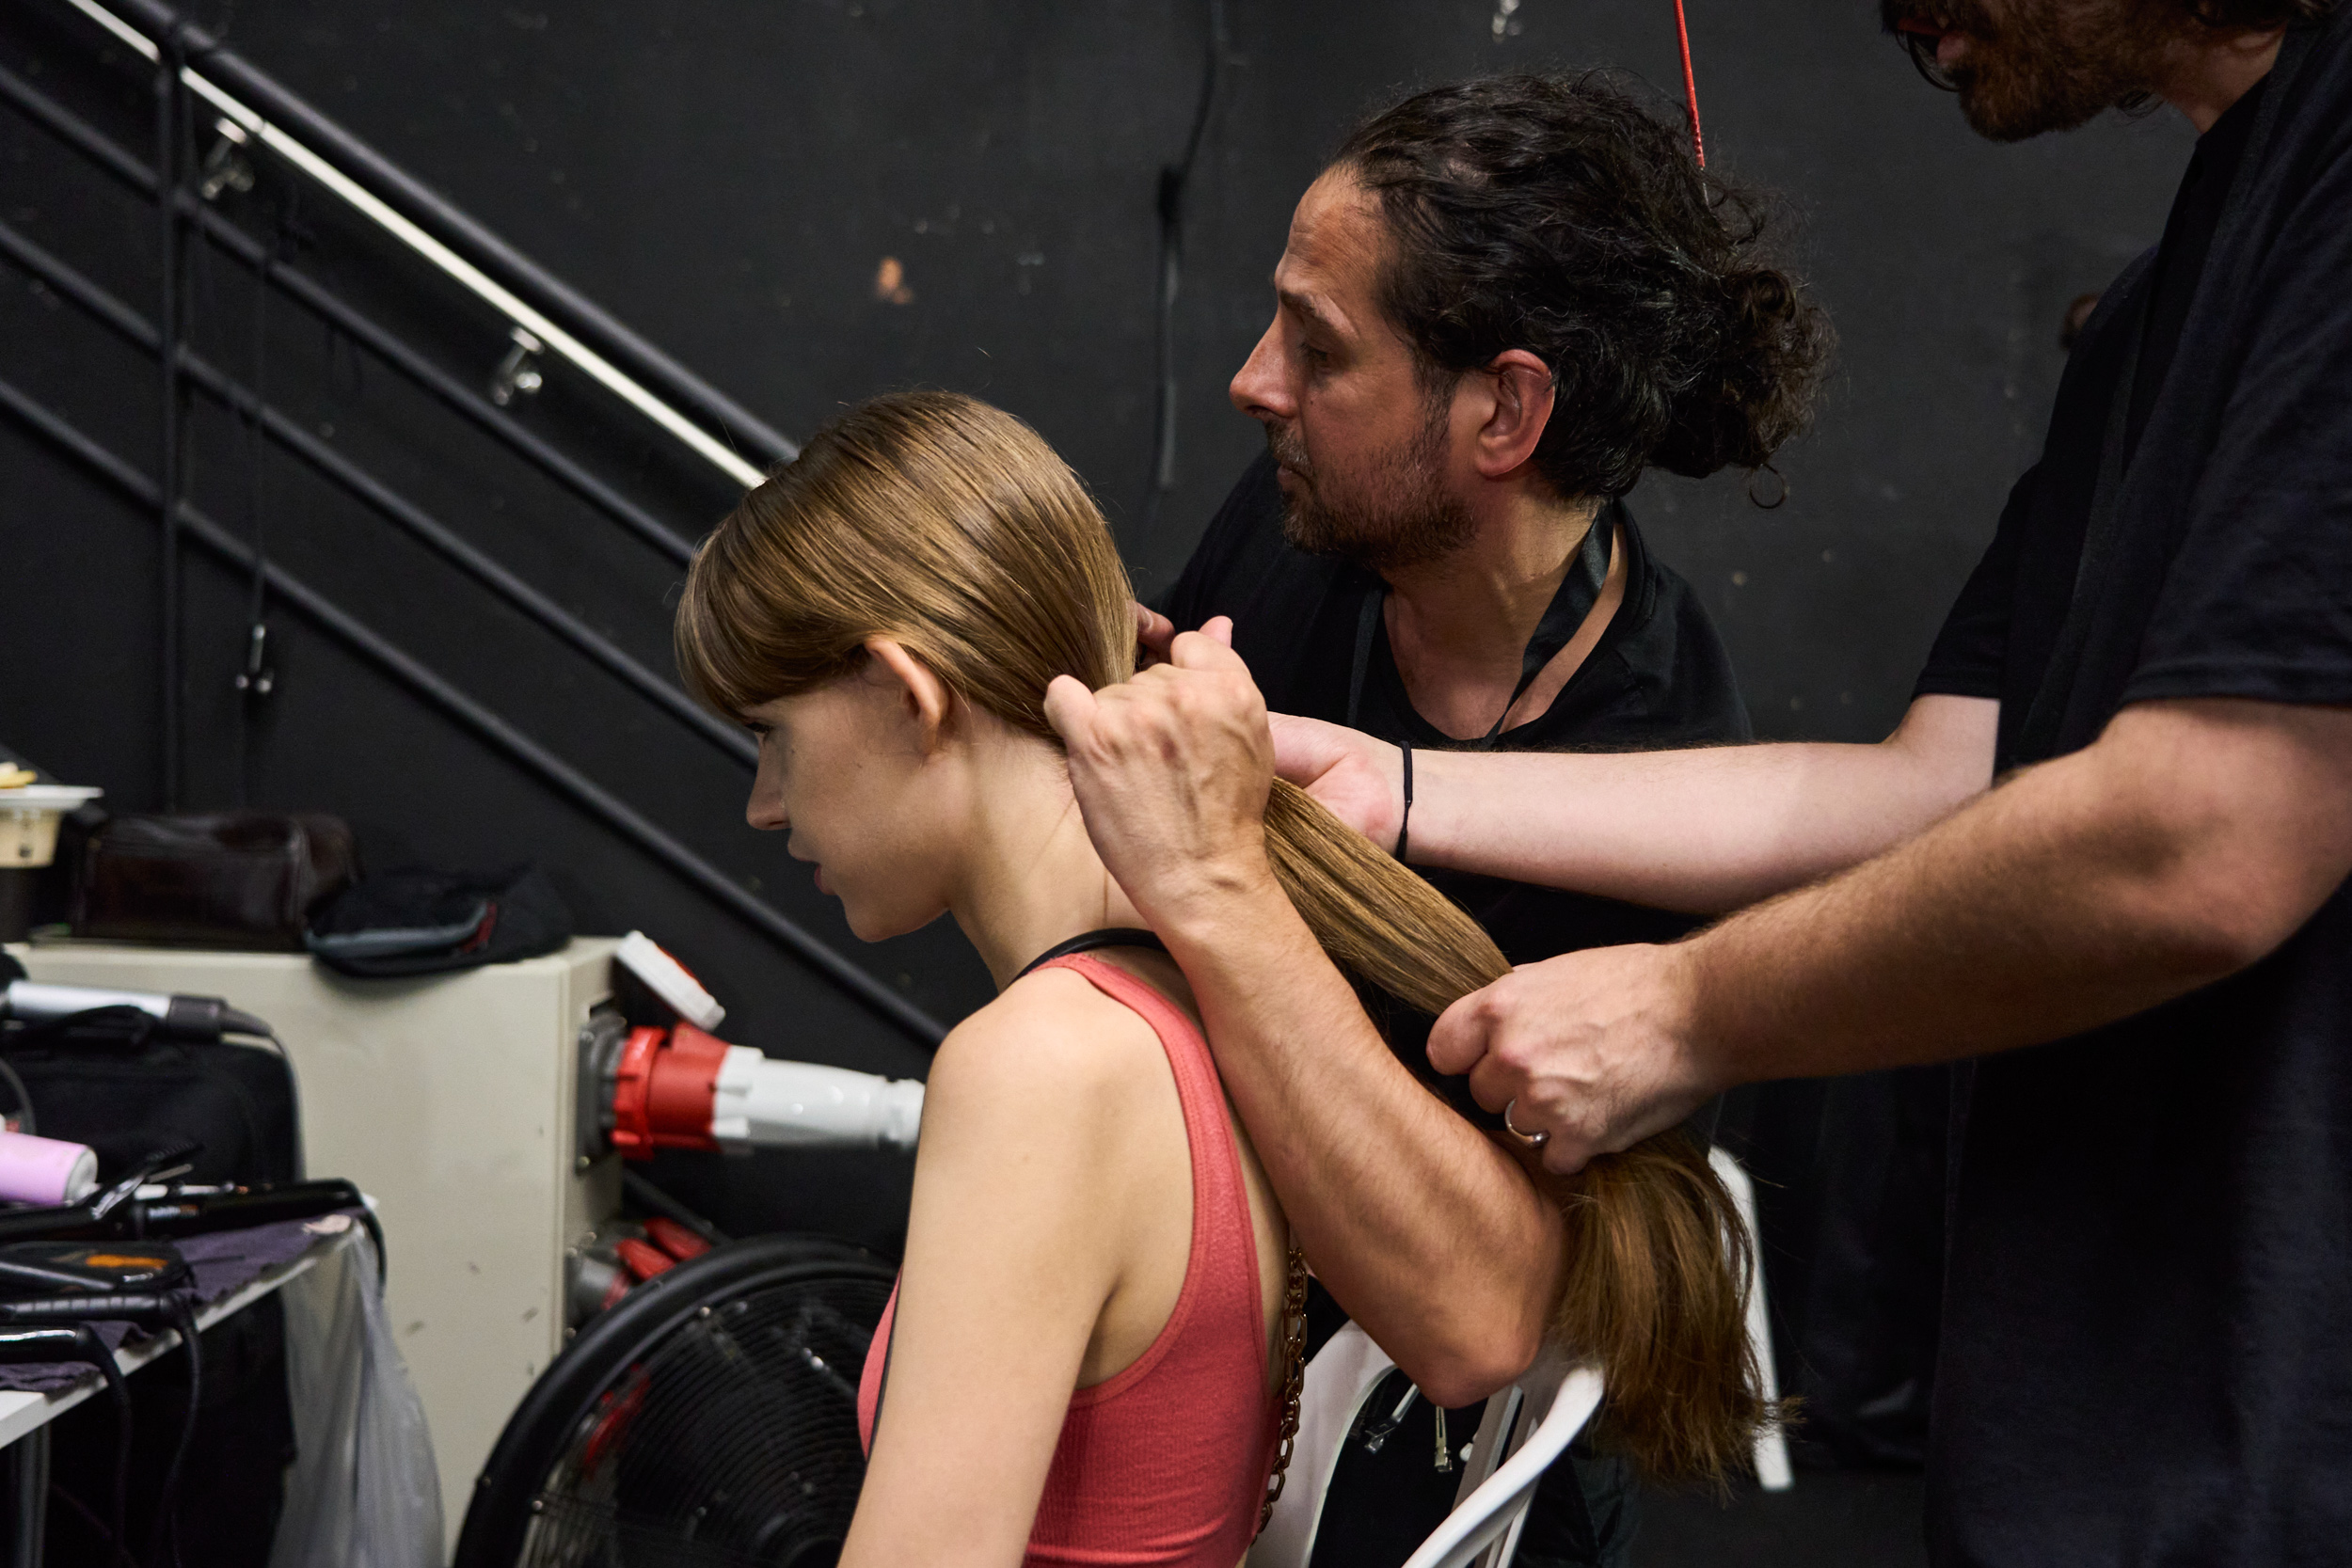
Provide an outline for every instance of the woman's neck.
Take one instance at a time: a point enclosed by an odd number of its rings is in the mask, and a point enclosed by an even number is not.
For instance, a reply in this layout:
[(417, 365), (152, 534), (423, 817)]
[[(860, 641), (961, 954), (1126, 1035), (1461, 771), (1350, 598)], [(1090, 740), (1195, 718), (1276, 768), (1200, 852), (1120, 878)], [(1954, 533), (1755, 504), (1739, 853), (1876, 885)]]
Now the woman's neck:
[(982, 741), (975, 760), (976, 786), (966, 818), (965, 857), (948, 909), (1002, 990), (1040, 954), (1077, 934), (1104, 927), (1139, 927), (1145, 923), (1102, 863), (1088, 835), (1058, 753), (1026, 736), (1009, 735)]

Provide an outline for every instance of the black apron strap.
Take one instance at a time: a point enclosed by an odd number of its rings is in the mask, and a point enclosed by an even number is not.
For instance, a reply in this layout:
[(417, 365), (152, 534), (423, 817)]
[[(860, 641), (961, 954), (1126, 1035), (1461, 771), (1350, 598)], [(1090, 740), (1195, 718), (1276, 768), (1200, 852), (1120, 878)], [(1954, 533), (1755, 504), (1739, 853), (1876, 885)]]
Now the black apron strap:
[(1386, 584), (1375, 575), (1367, 573), (1359, 605), (1344, 721), (1346, 728), (1359, 729), (1359, 715), (1375, 638), (1381, 623), (1381, 614), (1387, 592)]
[[(1499, 741), (1510, 713), (1541, 673), (1579, 632), (1605, 591), (1621, 502), (1613, 500), (1600, 507), (1524, 650), (1518, 679), (1501, 715), (1486, 735), (1467, 745), (1472, 750), (1491, 750)], [(1347, 727), (1356, 729), (1388, 586), (1375, 577), (1367, 583), (1359, 614), (1345, 721)]]

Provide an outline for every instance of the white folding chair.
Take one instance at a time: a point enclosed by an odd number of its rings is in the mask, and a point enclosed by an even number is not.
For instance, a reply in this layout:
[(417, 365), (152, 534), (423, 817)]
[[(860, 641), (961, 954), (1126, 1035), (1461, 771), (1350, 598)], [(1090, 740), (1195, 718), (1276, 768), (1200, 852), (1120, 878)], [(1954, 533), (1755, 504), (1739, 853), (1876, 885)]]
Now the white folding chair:
[(1573, 1366), (1548, 1354), (1516, 1385), (1490, 1398), (1474, 1444), (1456, 1507), (1407, 1561), (1404, 1568), (1506, 1568), (1515, 1554), (1538, 1481), (1598, 1409), (1603, 1394), (1602, 1375), (1591, 1365)]
[[(1483, 1559), (1483, 1568), (1502, 1568), (1511, 1559), (1537, 1479), (1590, 1418), (1601, 1401), (1601, 1378), (1592, 1368), (1575, 1368), (1548, 1355), (1514, 1385), (1489, 1398), (1467, 1459), (1454, 1510), (1411, 1559), (1406, 1568), (1460, 1568)], [(1320, 1351), (1307, 1368), (1299, 1427), (1284, 1492), (1267, 1526), (1248, 1556), (1246, 1568), (1309, 1568), (1329, 1484), (1362, 1405), (1395, 1364), (1356, 1325), (1349, 1323)]]
[[(1508, 1568), (1537, 1479), (1590, 1418), (1601, 1400), (1601, 1376), (1591, 1368), (1571, 1368), (1547, 1354), (1520, 1381), (1487, 1401), (1453, 1513), (1406, 1564), (1406, 1568), (1464, 1568), (1502, 1538), (1480, 1568)], [(1284, 1494), (1246, 1561), (1246, 1568), (1309, 1568), (1326, 1497), (1345, 1442), (1367, 1399), (1395, 1364), (1352, 1322), (1325, 1345), (1306, 1369), (1300, 1420)], [(1752, 1181), (1737, 1162), (1721, 1148), (1712, 1148), (1708, 1161), (1729, 1190), (1751, 1243), (1747, 1329), (1768, 1401), (1778, 1399)], [(1755, 1438), (1754, 1462), (1760, 1485), (1769, 1492), (1788, 1489), (1794, 1481), (1785, 1435), (1777, 1426), (1767, 1426)]]
[(1282, 1493), (1266, 1526), (1248, 1554), (1244, 1568), (1309, 1568), (1325, 1499), (1349, 1433), (1365, 1402), (1395, 1364), (1351, 1321), (1316, 1353), (1306, 1368), (1300, 1404), (1300, 1420)]
[[(1749, 1239), (1750, 1271), (1746, 1330), (1759, 1370), (1763, 1394), (1768, 1402), (1776, 1402), (1779, 1397), (1767, 1306), (1759, 1231), (1752, 1182), (1739, 1163), (1719, 1147), (1709, 1149), (1709, 1163), (1731, 1194)], [(1793, 1473), (1785, 1433), (1776, 1422), (1759, 1428), (1754, 1440), (1753, 1462), (1762, 1490), (1780, 1492), (1793, 1486)]]

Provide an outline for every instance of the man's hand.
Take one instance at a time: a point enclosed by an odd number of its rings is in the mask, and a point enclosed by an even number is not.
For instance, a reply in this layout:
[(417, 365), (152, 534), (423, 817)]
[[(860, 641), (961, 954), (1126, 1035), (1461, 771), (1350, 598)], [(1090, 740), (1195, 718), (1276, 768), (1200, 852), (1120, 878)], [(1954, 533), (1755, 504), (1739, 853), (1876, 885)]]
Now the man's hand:
[[(1137, 669), (1141, 670), (1168, 661), (1171, 643), (1178, 631), (1171, 620), (1139, 602), (1132, 602), (1131, 607), (1136, 622), (1137, 641)], [(1230, 646), (1230, 618), (1219, 618), (1228, 628), (1224, 639)]]
[(1263, 840), (1263, 816), (1275, 765), (1264, 704), (1242, 660), (1230, 649), (1231, 621), (1219, 616), (1199, 632), (1176, 635), (1169, 644), (1169, 661), (1140, 672), (1133, 680), (1094, 693), (1074, 678), (1060, 676), (1047, 689), (1044, 711), (1065, 743), (1073, 787), (1092, 841), (1114, 878), (1153, 927), (1181, 920), (1189, 897), (1204, 890), (1233, 889), (1271, 879)]
[(1709, 1094), (1740, 1082), (1831, 1075), (1977, 1056), (2077, 1035), (2178, 997), (2260, 961), (2291, 938), (2352, 875), (2352, 707), (2202, 698), (2127, 705), (2091, 746), (2023, 770), (1909, 841), (1843, 873), (1757, 905), (1673, 946), (1593, 949), (1526, 967), (1455, 1004), (1432, 1030), (1430, 1059), (1440, 1072), (1470, 1072), (1473, 1094), (1526, 1132), (1550, 1132), (1544, 1163), (1562, 1172), (1672, 1125)]
[(1547, 1134), (1542, 1162), (1556, 1174), (1573, 1173), (1597, 1154), (1614, 1152), (1677, 1124), (1722, 1085), (1706, 1081), (1692, 1049), (1691, 967), (1679, 946), (1627, 946), (1577, 952), (1528, 966), (1453, 1004), (1432, 1029), (1427, 1055), (1441, 1074), (1469, 1074), (1471, 1093), (1484, 1107), (1509, 1114), (1511, 1127), (1523, 1134)]
[(1386, 850), (1395, 843), (1403, 817), (1401, 749), (1353, 730), (1318, 720), (1278, 714), (1271, 717), (1277, 772), (1300, 786), (1346, 823)]

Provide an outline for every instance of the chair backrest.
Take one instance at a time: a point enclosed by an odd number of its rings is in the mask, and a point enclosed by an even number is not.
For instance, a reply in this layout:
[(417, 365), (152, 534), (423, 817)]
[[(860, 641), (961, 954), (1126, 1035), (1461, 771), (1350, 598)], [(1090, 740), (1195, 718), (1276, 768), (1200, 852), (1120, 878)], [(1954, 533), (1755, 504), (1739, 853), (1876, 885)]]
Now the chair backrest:
[(1465, 1568), (1481, 1561), (1485, 1568), (1505, 1568), (1515, 1553), (1537, 1483), (1597, 1410), (1604, 1391), (1601, 1373), (1591, 1365), (1572, 1365), (1549, 1354), (1516, 1385), (1490, 1398), (1468, 1465), (1464, 1486), (1475, 1485), (1406, 1562), (1404, 1568)]
[[(1463, 1568), (1502, 1537), (1488, 1568), (1507, 1564), (1537, 1480), (1598, 1407), (1601, 1385), (1598, 1373), (1547, 1355), (1517, 1383), (1489, 1399), (1470, 1451), (1454, 1510), (1410, 1560), (1406, 1568)], [(1299, 1426), (1285, 1489), (1266, 1528), (1249, 1552), (1245, 1568), (1310, 1568), (1325, 1501), (1344, 1446), (1365, 1402), (1395, 1364), (1352, 1322), (1330, 1339), (1307, 1367)]]
[(1351, 1321), (1318, 1351), (1306, 1369), (1300, 1404), (1300, 1422), (1283, 1491), (1265, 1528), (1248, 1555), (1244, 1568), (1309, 1568), (1324, 1504), (1348, 1435), (1365, 1402), (1395, 1364)]

